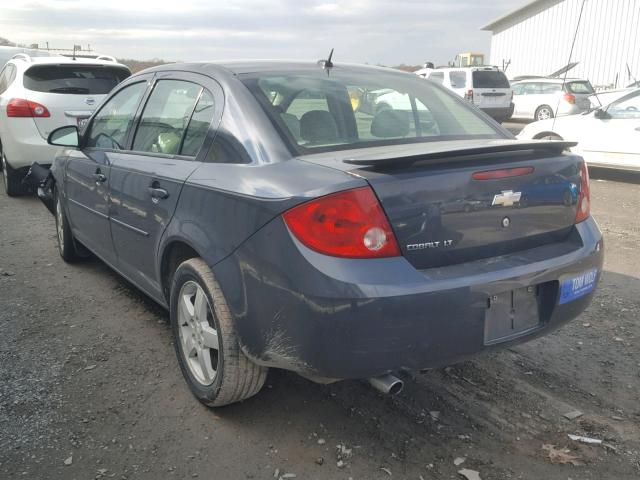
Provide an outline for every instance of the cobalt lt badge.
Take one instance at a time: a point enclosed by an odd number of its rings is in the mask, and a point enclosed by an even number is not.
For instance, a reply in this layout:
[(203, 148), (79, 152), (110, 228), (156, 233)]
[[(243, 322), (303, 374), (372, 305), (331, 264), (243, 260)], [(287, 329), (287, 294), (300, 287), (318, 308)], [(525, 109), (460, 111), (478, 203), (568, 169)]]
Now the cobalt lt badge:
[(90, 97), (88, 97), (84, 99), (84, 101), (85, 103), (90, 106), (95, 105), (96, 102), (94, 98)]

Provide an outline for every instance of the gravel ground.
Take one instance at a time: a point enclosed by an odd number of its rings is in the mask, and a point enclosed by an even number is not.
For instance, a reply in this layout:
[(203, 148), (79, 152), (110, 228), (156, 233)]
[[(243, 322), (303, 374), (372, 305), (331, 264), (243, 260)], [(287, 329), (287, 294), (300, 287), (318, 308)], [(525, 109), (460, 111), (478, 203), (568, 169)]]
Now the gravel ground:
[[(478, 471), (482, 479), (640, 479), (640, 223), (638, 216), (640, 184), (609, 179), (592, 182), (594, 212), (606, 236), (606, 270), (594, 302), (585, 314), (559, 331), (524, 345), (407, 379), (404, 392), (396, 397), (383, 397), (362, 382), (349, 381), (321, 387), (287, 372), (271, 371), (264, 392), (246, 402), (216, 410), (205, 409), (189, 393), (175, 360), (167, 313), (94, 258), (75, 265), (65, 265), (57, 254), (53, 219), (35, 198), (10, 199), (0, 192), (0, 479), (111, 479), (212, 478), (223, 480), (289, 478), (306, 479), (457, 479), (461, 469)], [(587, 445), (568, 439), (568, 433), (603, 439), (601, 445)], [(578, 410), (574, 419), (564, 415)]]

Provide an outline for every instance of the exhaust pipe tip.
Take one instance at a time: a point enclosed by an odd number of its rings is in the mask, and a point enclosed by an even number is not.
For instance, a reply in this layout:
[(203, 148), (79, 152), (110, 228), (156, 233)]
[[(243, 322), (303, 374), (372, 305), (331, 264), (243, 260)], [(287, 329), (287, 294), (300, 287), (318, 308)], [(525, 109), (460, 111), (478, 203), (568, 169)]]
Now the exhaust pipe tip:
[(391, 374), (383, 375), (369, 378), (368, 381), (370, 385), (380, 392), (384, 394), (395, 395), (401, 392), (404, 385), (403, 381)]

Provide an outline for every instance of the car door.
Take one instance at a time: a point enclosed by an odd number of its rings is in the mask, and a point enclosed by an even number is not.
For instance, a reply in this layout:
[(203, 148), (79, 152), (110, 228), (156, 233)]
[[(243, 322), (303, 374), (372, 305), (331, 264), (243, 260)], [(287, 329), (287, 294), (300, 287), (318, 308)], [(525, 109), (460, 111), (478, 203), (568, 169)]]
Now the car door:
[(528, 82), (523, 84), (524, 85), (523, 89), (521, 102), (523, 117), (528, 118), (533, 118), (535, 121), (535, 112), (539, 105), (541, 88), (541, 84), (537, 82)]
[(93, 117), (89, 126), (82, 135), (81, 148), (70, 151), (66, 163), (64, 188), (68, 215), (74, 236), (103, 259), (113, 264), (115, 259), (109, 223), (109, 193), (111, 165), (114, 157), (123, 147), (132, 127), (136, 112), (147, 89), (149, 77), (139, 77), (133, 82), (121, 88), (107, 100)]
[(156, 271), (156, 255), (161, 237), (173, 215), (184, 183), (200, 163), (196, 159), (214, 116), (220, 114), (223, 103), (221, 89), (215, 81), (198, 74), (174, 72), (157, 74), (153, 87), (137, 120), (137, 127), (130, 137), (128, 151), (119, 153), (113, 160), (110, 185), (111, 201), (110, 221), (114, 246), (120, 270), (139, 286), (152, 294), (161, 294), (159, 276)]
[(610, 104), (605, 111), (600, 114), (593, 113), (589, 115), (588, 127), (581, 132), (581, 151), (587, 161), (592, 164), (621, 168), (640, 169), (640, 90), (639, 90)]
[(523, 106), (523, 102), (524, 96), (523, 97), (524, 89), (524, 84), (513, 84), (512, 87), (513, 94), (514, 112), (513, 117), (521, 117), (526, 116), (525, 108), (524, 110)]

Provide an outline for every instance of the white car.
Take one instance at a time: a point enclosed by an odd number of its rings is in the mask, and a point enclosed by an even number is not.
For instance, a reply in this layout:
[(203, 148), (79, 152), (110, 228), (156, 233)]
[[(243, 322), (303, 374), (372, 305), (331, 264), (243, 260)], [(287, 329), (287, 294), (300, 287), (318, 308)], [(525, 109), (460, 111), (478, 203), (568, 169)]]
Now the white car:
[(513, 118), (533, 120), (543, 120), (557, 116), (572, 115), (584, 112), (591, 108), (589, 96), (596, 93), (588, 80), (578, 79), (566, 79), (536, 78), (528, 79), (512, 83), (514, 109)]
[(507, 121), (513, 113), (512, 90), (509, 81), (503, 72), (496, 67), (490, 66), (479, 66), (475, 67), (455, 68), (439, 68), (435, 69), (425, 68), (414, 72), (418, 75), (430, 80), (441, 84), (455, 93), (471, 102), (477, 107), (499, 122)]
[(21, 52), (8, 61), (0, 73), (0, 152), (5, 190), (9, 196), (24, 194), (22, 180), (33, 161), (46, 165), (51, 163), (57, 150), (46, 142), (49, 134), (55, 128), (77, 122), (79, 127), (111, 89), (131, 74), (129, 67), (116, 63), (112, 57), (100, 57), (96, 59), (74, 59), (62, 56), (48, 57), (32, 57)]
[(625, 96), (603, 107), (584, 114), (563, 117), (535, 122), (528, 125), (518, 135), (518, 139), (559, 139), (578, 142), (578, 146), (571, 148), (574, 152), (582, 155), (589, 164), (595, 166), (628, 170), (640, 171), (640, 88), (636, 88)]

